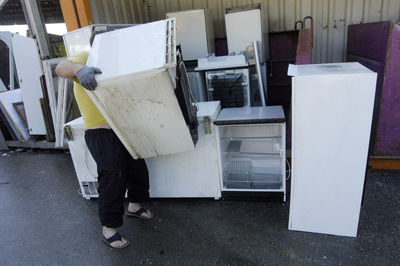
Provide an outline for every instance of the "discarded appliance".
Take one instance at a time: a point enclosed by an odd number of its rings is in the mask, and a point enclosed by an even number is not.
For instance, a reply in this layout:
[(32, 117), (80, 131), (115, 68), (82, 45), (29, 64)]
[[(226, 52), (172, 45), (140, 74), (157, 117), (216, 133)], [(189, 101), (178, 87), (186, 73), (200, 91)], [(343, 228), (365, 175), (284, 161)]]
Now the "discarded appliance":
[(292, 160), (291, 197), (290, 204), (289, 229), (294, 230), (356, 237), (366, 170), (377, 74), (358, 63), (337, 63), (335, 64), (296, 65), (290, 65), (288, 75), (293, 76), (292, 81)]
[(399, 114), (400, 108), (400, 23), (388, 22), (371, 23), (352, 25), (348, 25), (347, 49), (346, 61), (350, 62), (357, 61), (372, 70), (378, 73), (374, 110), (370, 147), (370, 154), (378, 156), (400, 156), (400, 118)]
[(17, 110), (21, 108), (16, 108), (16, 105), (22, 104), (22, 94), (21, 89), (12, 90), (0, 93), (0, 112), (2, 113), (2, 117), (1, 117), (4, 122), (7, 122), (8, 130), (13, 137), (20, 141), (29, 139), (30, 137), (28, 130), (26, 127), (26, 121), (24, 121), (24, 117), (22, 117)]
[[(97, 86), (96, 90), (88, 92), (88, 94), (127, 149), (134, 158), (147, 158), (193, 150), (196, 139), (192, 139), (174, 91), (173, 82), (175, 82), (176, 74), (169, 74), (176, 71), (176, 35), (175, 18), (159, 21), (121, 29), (97, 35), (92, 46), (88, 60), (86, 65), (98, 67), (102, 70), (102, 74), (97, 75)], [(118, 49), (115, 48), (118, 43)]]
[(9, 58), (8, 62), (9, 68), (8, 72), (9, 74), (5, 84), (3, 84), (11, 90), (19, 88), (21, 89), (22, 97), (24, 104), (25, 111), (30, 134), (35, 135), (46, 135), (46, 128), (40, 102), (40, 99), (43, 98), (41, 82), (40, 78), (43, 75), (37, 46), (34, 40), (14, 33), (6, 32), (0, 32), (0, 40), (4, 42), (8, 47)]
[(252, 197), (261, 198), (268, 196), (272, 193), (286, 201), (286, 174), (285, 119), (282, 106), (270, 106), (268, 107), (258, 107), (226, 108), (221, 111), (218, 117), (214, 122), (217, 127), (217, 142), (220, 171), (220, 179), (223, 198), (246, 197)]
[(227, 42), (229, 54), (237, 52), (245, 51), (248, 46), (251, 46), (253, 41), (257, 41), (260, 42), (262, 48), (260, 61), (261, 63), (265, 62), (266, 55), (267, 53), (264, 48), (263, 33), (260, 5), (248, 10), (239, 8), (237, 9), (226, 9), (225, 19)]
[(98, 197), (97, 186), (98, 186), (97, 179), (97, 165), (90, 152), (86, 144), (84, 137), (84, 125), (83, 118), (81, 117), (64, 124), (64, 128), (66, 137), (68, 141), (68, 145), (71, 155), (73, 162), (79, 185), (81, 193), (84, 198), (89, 199), (94, 197)]
[[(201, 102), (197, 104), (199, 109), (197, 113), (199, 124), (199, 139), (194, 150), (182, 153), (169, 155), (146, 159), (150, 177), (150, 196), (155, 198), (160, 197), (203, 197), (220, 198), (221, 194), (219, 175), (219, 170), (216, 144), (215, 127), (212, 122), (217, 116), (220, 110), (220, 106), (219, 102)], [(83, 197), (87, 199), (98, 197), (97, 186), (97, 166), (86, 145), (84, 138), (84, 126), (82, 117), (65, 124), (65, 133), (68, 140), (68, 144), (72, 157), (80, 188)]]
[(221, 108), (234, 107), (242, 107), (251, 105), (251, 100), (249, 80), (249, 73), (248, 64), (244, 55), (236, 55), (234, 56), (220, 56), (218, 57), (212, 56), (198, 60), (198, 67), (194, 70), (205, 72), (208, 101), (221, 101)]
[(166, 18), (175, 18), (177, 27), (176, 34), (176, 41), (181, 47), (183, 60), (186, 61), (191, 60), (195, 60), (206, 57), (215, 51), (214, 36), (213, 23), (207, 9), (199, 9), (195, 10), (190, 10), (174, 12), (170, 12), (166, 14)]

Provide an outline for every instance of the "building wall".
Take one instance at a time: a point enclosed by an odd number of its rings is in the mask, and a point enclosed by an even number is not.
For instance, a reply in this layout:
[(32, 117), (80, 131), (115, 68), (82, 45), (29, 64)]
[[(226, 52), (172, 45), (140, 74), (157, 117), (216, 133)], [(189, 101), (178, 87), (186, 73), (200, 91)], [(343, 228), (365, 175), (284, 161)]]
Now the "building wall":
[(256, 4), (261, 4), (264, 30), (270, 32), (293, 30), (296, 20), (300, 20), (307, 16), (312, 16), (314, 20), (314, 40), (313, 63), (344, 61), (346, 45), (347, 25), (390, 20), (400, 20), (400, 0), (90, 0), (90, 4), (94, 23), (141, 23), (165, 18), (165, 14), (172, 11), (202, 8), (208, 8), (213, 19), (214, 24), (215, 38), (225, 37), (225, 29), (224, 16), (226, 8)]

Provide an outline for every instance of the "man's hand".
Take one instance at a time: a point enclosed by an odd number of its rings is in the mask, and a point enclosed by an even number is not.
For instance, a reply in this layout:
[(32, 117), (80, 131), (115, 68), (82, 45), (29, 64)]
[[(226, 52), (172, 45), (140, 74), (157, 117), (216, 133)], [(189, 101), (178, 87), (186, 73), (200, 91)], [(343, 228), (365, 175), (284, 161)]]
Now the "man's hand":
[(91, 67), (85, 66), (83, 67), (77, 71), (75, 75), (81, 85), (85, 88), (89, 90), (95, 90), (97, 83), (95, 77), (96, 74), (100, 74), (102, 73), (100, 69), (95, 67)]

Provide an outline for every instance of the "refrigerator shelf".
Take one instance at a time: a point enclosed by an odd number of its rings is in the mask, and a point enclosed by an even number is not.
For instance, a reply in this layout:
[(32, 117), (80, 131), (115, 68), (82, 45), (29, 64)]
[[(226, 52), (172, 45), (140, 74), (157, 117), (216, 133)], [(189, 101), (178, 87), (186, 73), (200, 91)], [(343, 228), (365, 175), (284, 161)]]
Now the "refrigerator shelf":
[(225, 126), (221, 126), (221, 139), (228, 138), (265, 138), (272, 137), (274, 138), (282, 136), (282, 131), (281, 124), (276, 123), (278, 124), (258, 125), (246, 126), (242, 125), (238, 126), (233, 125)]
[(281, 151), (281, 147), (280, 142), (274, 139), (259, 139), (255, 140), (251, 139), (249, 140), (230, 140), (226, 148), (225, 153), (234, 153), (253, 154), (276, 155), (280, 155)]
[(221, 137), (221, 140), (225, 140), (223, 141), (230, 140), (260, 140), (277, 139), (279, 140), (283, 137), (281, 136), (266, 136), (264, 137)]

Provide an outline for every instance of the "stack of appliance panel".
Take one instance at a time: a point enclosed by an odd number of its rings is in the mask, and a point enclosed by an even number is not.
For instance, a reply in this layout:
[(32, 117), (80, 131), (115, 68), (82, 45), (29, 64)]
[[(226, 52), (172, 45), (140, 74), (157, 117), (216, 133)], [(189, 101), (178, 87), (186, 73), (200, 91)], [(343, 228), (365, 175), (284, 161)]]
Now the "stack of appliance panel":
[(29, 134), (34, 135), (46, 135), (46, 129), (45, 122), (40, 101), (43, 97), (41, 81), (42, 72), (41, 63), (37, 46), (34, 39), (21, 36), (15, 33), (5, 32), (0, 32), (0, 39), (7, 47), (9, 58), (8, 63), (9, 69), (4, 70), (9, 73), (7, 80), (3, 80), (4, 86), (1, 86), (4, 91), (4, 87), (12, 90), (20, 88), (28, 127)]
[(88, 94), (131, 155), (135, 158), (145, 158), (177, 153), (193, 150), (196, 139), (192, 139), (176, 96), (173, 84), (177, 74), (170, 74), (176, 71), (176, 34), (175, 19), (168, 19), (112, 31), (97, 35), (92, 46), (88, 60), (86, 65), (98, 67), (102, 70), (102, 74), (97, 75), (97, 86), (96, 90), (88, 92)]

